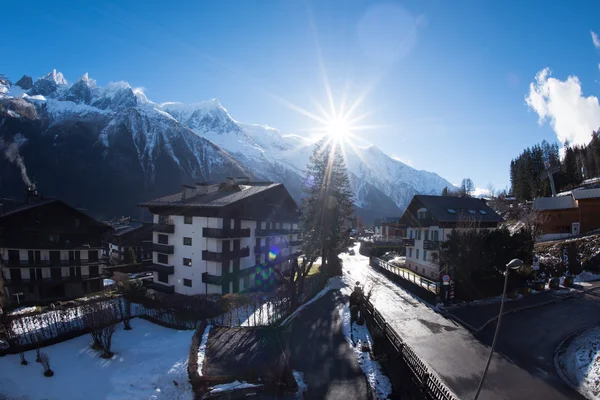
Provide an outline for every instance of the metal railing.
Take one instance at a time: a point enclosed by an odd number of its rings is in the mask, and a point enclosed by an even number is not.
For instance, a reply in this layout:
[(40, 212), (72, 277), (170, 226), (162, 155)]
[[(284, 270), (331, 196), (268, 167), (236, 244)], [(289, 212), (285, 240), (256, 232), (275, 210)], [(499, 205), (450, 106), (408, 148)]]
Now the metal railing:
[(426, 250), (439, 250), (440, 242), (436, 240), (424, 240), (423, 245), (423, 249)]
[(93, 264), (98, 264), (102, 262), (100, 259), (78, 259), (68, 260), (8, 260), (2, 261), (2, 264), (8, 267), (36, 267), (69, 266), (77, 266)]
[(440, 293), (440, 283), (431, 280), (418, 275), (411, 271), (405, 268), (400, 267), (375, 257), (371, 257), (371, 264), (379, 267), (410, 282), (411, 282), (433, 293), (438, 294)]
[(164, 265), (153, 263), (150, 268), (153, 271), (161, 273), (174, 274), (174, 266), (172, 265)]
[(157, 243), (152, 243), (152, 251), (153, 251), (166, 254), (174, 254), (174, 245), (170, 245)]
[(410, 346), (402, 340), (398, 334), (389, 326), (382, 315), (378, 312), (370, 301), (364, 303), (367, 316), (367, 321), (371, 320), (381, 331), (386, 339), (391, 343), (397, 354), (406, 364), (409, 368), (414, 378), (418, 383), (426, 399), (443, 400), (457, 400), (456, 398), (448, 388), (427, 366), (418, 356)]
[(203, 236), (205, 237), (218, 239), (239, 238), (246, 237), (250, 237), (251, 233), (250, 228), (242, 229), (231, 229), (209, 228), (203, 228)]
[(238, 250), (227, 252), (214, 252), (206, 250), (202, 250), (202, 260), (208, 261), (221, 262), (227, 261), (240, 258), (247, 257), (250, 255), (250, 247), (246, 247)]

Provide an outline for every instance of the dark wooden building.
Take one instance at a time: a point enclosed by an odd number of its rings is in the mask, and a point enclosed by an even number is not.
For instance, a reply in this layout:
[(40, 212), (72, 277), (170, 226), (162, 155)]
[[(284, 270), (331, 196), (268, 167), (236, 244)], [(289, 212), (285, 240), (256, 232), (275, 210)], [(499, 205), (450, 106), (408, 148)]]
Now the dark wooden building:
[(103, 262), (101, 257), (101, 245), (104, 235), (108, 235), (112, 228), (59, 200), (29, 197), (29, 203), (13, 209), (0, 215), (0, 268), (4, 283), (5, 302), (49, 300), (71, 298), (102, 290), (102, 280)]

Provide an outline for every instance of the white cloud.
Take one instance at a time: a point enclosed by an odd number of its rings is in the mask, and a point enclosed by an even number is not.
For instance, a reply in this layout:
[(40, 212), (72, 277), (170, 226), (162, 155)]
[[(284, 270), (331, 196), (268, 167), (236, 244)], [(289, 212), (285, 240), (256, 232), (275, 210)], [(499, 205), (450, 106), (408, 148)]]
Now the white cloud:
[(591, 31), (590, 32), (591, 36), (593, 41), (593, 43), (596, 48), (600, 48), (600, 41), (598, 36), (595, 32)]
[(556, 134), (559, 142), (563, 144), (566, 139), (572, 144), (586, 144), (590, 141), (592, 132), (600, 128), (600, 105), (597, 96), (583, 97), (581, 83), (576, 76), (570, 76), (564, 81), (551, 77), (551, 70), (547, 67), (538, 73), (534, 82), (530, 83), (530, 91), (526, 99), (526, 104), (538, 114), (540, 124), (548, 122)]
[(476, 187), (472, 194), (473, 197), (486, 197), (490, 195), (490, 191), (488, 190), (489, 189)]

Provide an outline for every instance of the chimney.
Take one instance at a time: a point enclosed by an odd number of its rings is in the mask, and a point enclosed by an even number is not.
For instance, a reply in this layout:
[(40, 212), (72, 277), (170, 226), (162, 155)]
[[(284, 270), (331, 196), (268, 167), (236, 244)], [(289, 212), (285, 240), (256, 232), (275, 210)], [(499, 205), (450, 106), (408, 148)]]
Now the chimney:
[(196, 194), (196, 188), (193, 186), (186, 185), (182, 185), (182, 200), (188, 199), (189, 198), (193, 198)]
[(39, 201), (40, 197), (36, 188), (32, 185), (26, 187), (26, 194), (27, 204), (33, 204)]

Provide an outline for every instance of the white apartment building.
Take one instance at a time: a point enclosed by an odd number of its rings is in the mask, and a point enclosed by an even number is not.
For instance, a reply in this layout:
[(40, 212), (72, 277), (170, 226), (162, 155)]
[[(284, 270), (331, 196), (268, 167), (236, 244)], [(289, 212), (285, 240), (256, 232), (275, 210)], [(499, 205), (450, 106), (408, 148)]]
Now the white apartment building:
[(251, 182), (246, 178), (228, 178), (226, 182), (218, 184), (199, 183), (195, 186), (184, 186), (181, 192), (142, 204), (153, 213), (154, 222), (153, 243), (153, 262), (154, 278), (150, 288), (167, 293), (177, 293), (187, 295), (237, 293), (265, 283), (273, 278), (274, 269), (278, 267), (283, 272), (288, 269), (290, 260), (300, 254), (301, 242), (298, 237), (298, 206), (282, 184), (267, 182)]
[(503, 219), (481, 199), (464, 197), (415, 195), (401, 219), (400, 224), (407, 226), (406, 239), (403, 241), (406, 247), (406, 262), (405, 267), (424, 277), (435, 280), (440, 279), (440, 266), (434, 262), (441, 242), (445, 240), (453, 229), (496, 229)]
[(37, 199), (30, 199), (31, 204), (24, 205), (0, 215), (0, 269), (3, 278), (5, 298), (7, 302), (14, 302), (63, 299), (78, 297), (90, 292), (102, 291), (102, 274), (104, 266), (101, 256), (101, 244), (103, 236), (109, 232), (111, 228), (61, 201), (54, 199)]

